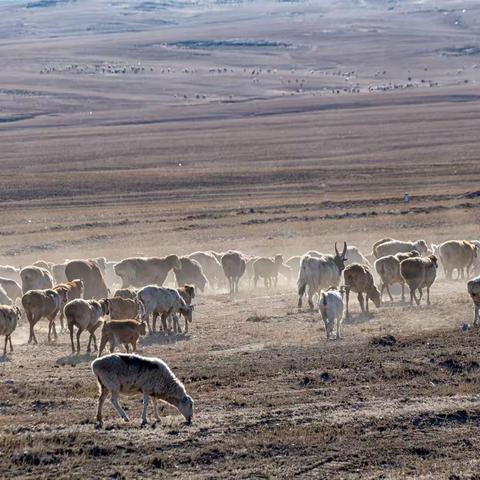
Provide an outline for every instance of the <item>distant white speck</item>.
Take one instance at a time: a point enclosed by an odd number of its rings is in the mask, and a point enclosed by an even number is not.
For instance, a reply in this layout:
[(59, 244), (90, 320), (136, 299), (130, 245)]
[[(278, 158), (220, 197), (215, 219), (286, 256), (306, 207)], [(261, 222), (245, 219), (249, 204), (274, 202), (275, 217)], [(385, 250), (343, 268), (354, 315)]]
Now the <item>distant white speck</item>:
[(178, 167), (179, 165), (181, 168), (182, 164), (183, 163), (178, 163)]

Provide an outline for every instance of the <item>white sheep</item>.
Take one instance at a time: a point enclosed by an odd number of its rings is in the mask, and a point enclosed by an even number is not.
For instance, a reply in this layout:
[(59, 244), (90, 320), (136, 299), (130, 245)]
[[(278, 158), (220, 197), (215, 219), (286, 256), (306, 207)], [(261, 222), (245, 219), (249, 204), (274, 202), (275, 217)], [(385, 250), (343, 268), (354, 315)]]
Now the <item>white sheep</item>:
[(4, 305), (0, 305), (0, 335), (5, 335), (5, 340), (3, 356), (6, 356), (7, 342), (11, 343), (10, 344), (10, 352), (12, 352), (13, 348), (11, 339), (11, 335), (16, 328), (19, 319), (21, 315), (20, 309), (17, 307), (12, 307)]
[(193, 416), (194, 402), (190, 396), (186, 394), (185, 388), (179, 379), (175, 376), (166, 363), (157, 358), (148, 358), (133, 354), (110, 354), (93, 361), (91, 365), (92, 370), (97, 379), (99, 390), (99, 394), (97, 414), (97, 426), (101, 427), (103, 423), (102, 412), (103, 405), (110, 391), (112, 404), (118, 413), (126, 422), (130, 420), (118, 401), (119, 393), (132, 394), (143, 393), (142, 427), (147, 424), (147, 413), (149, 398), (152, 397), (154, 415), (156, 420), (160, 420), (158, 413), (156, 401), (158, 399), (177, 408), (186, 419), (187, 423), (191, 423)]
[(342, 323), (344, 309), (343, 290), (331, 289), (321, 291), (318, 303), (318, 308), (324, 322), (327, 340), (329, 340), (336, 323), (336, 339), (340, 339), (340, 327)]

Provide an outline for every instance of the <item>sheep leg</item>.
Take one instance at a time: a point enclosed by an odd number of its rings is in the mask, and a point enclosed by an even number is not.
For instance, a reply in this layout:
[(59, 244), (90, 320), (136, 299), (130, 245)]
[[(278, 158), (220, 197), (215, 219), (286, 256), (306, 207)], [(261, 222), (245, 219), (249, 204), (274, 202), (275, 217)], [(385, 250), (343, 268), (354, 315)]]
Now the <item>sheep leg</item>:
[(108, 394), (108, 390), (104, 385), (99, 382), (100, 392), (99, 398), (98, 399), (97, 414), (96, 416), (97, 428), (100, 428), (103, 424), (102, 411), (104, 403)]
[(358, 296), (357, 296), (361, 309), (362, 313), (365, 313), (365, 307), (363, 295), (362, 293), (358, 293)]
[[(402, 292), (401, 301), (404, 302), (405, 300), (405, 282), (401, 282)], [(393, 299), (392, 300), (393, 302)]]
[(124, 346), (128, 354), (129, 352), (130, 354), (129, 349), (129, 345), (128, 343), (124, 343)]
[(8, 339), (8, 335), (5, 336), (5, 341), (3, 354), (4, 358), (6, 355), (7, 345)]
[(315, 293), (314, 289), (310, 287), (309, 287), (307, 295), (308, 297), (308, 303), (311, 310), (315, 309), (314, 308), (313, 297)]
[(27, 315), (28, 323), (29, 321), (30, 333), (28, 343), (29, 345), (33, 340), (36, 344), (37, 343), (35, 337), (33, 328), (36, 322), (35, 323), (34, 318), (32, 314), (28, 312)]
[(184, 318), (185, 320), (185, 333), (188, 333), (188, 321), (186, 317)]
[(153, 409), (154, 415), (156, 421), (160, 421), (160, 415), (159, 417), (157, 402), (155, 398), (152, 398)]
[(337, 318), (336, 333), (336, 338), (337, 340), (341, 339), (340, 332), (340, 328), (342, 320), (341, 318)]
[(369, 297), (367, 293), (365, 296), (366, 310), (366, 312), (369, 313)]
[(81, 353), (80, 352), (80, 336), (82, 332), (83, 331), (79, 328), (78, 328), (76, 337), (77, 341), (77, 354)]
[(259, 275), (255, 274), (253, 282), (254, 283), (254, 287), (255, 289), (257, 288), (258, 276)]
[(131, 343), (132, 344), (132, 348), (133, 352), (135, 352), (137, 348), (137, 340), (135, 339), (133, 339)]
[(421, 288), (417, 289), (419, 290), (419, 297), (417, 303), (417, 305), (419, 305), (421, 300), (423, 297), (423, 289)]
[(427, 305), (431, 306), (429, 305), (431, 305), (430, 298), (430, 287), (427, 287)]
[(11, 339), (11, 334), (9, 335), (8, 336), (10, 347), (10, 352), (13, 352), (12, 340)]
[(72, 353), (75, 353), (75, 349), (73, 337), (73, 325), (69, 325), (68, 328), (69, 328), (71, 343)]
[(118, 392), (116, 391), (112, 391), (111, 396), (111, 402), (114, 408), (124, 421), (128, 422), (129, 420), (128, 416), (120, 405), (118, 399)]
[(143, 397), (143, 405), (142, 418), (141, 427), (148, 425), (147, 413), (149, 400), (149, 396), (148, 394), (144, 394)]
[(99, 357), (101, 356), (103, 351), (106, 346), (107, 342), (107, 340), (103, 335), (101, 338), (100, 345), (97, 357)]
[(93, 350), (94, 352), (97, 351), (97, 346), (96, 337), (94, 332), (90, 332), (90, 334), (89, 343), (92, 339), (93, 340), (93, 344), (94, 346)]
[(473, 326), (477, 326), (479, 322), (480, 310), (480, 305), (475, 303), (474, 306), (474, 315)]
[(61, 332), (64, 332), (65, 328), (64, 323), (64, 315), (63, 308), (61, 308), (60, 311), (60, 320)]
[(275, 288), (277, 288), (278, 282), (278, 274), (274, 276), (274, 284)]
[(349, 302), (350, 290), (348, 287), (346, 290), (346, 318), (350, 318), (349, 307)]
[(161, 319), (163, 331), (165, 332), (166, 335), (168, 333), (167, 320), (167, 315), (165, 312), (163, 314), (162, 312)]

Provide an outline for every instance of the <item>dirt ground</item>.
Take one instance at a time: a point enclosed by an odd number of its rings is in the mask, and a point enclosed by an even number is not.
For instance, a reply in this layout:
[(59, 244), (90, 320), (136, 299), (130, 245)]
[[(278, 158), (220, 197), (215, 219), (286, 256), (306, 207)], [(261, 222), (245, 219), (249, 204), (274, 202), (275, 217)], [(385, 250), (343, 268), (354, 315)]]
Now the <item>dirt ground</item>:
[[(448, 239), (478, 239), (480, 214), (480, 109), (478, 53), (480, 10), (476, 2), (340, 2), (242, 2), (105, 2), (35, 2), (19, 7), (15, 1), (0, 4), (0, 56), (4, 65), (0, 73), (0, 200), (1, 204), (0, 265), (25, 266), (40, 258), (49, 261), (103, 256), (112, 261), (135, 255), (183, 255), (200, 249), (235, 250), (257, 255), (299, 255), (311, 249), (332, 254), (335, 242), (347, 241), (369, 254), (375, 241), (385, 236), (438, 243)], [(97, 386), (90, 369), (91, 355), (71, 356), (68, 334), (48, 345), (45, 324), (40, 324), (37, 346), (27, 345), (27, 329), (23, 322), (13, 336), (14, 352), (0, 359), (0, 478), (369, 478), (479, 479), (478, 441), (480, 421), (478, 331), (460, 327), (472, 321), (473, 310), (464, 282), (447, 282), (440, 270), (429, 307), (387, 302), (363, 316), (355, 298), (340, 341), (327, 342), (318, 313), (298, 309), (295, 283), (282, 282), (277, 290), (250, 289), (245, 282), (235, 299), (223, 291), (199, 293), (189, 335), (145, 337), (140, 353), (165, 359), (196, 401), (193, 425), (184, 425), (178, 413), (165, 405), (161, 424), (140, 429), (141, 398), (122, 398), (132, 422), (125, 425), (107, 402), (104, 430), (94, 429)], [(401, 200), (406, 190), (413, 200), (406, 207)]]

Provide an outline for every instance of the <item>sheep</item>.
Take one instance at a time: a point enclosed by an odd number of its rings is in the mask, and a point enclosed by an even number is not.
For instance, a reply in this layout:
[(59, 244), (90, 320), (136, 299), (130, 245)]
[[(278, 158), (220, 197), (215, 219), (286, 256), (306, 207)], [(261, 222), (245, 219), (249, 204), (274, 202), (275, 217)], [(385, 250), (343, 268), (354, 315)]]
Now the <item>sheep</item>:
[(11, 335), (16, 328), (19, 319), (21, 315), (20, 309), (17, 307), (13, 307), (4, 305), (0, 305), (0, 335), (5, 336), (5, 339), (3, 355), (5, 358), (7, 349), (7, 341), (10, 345), (10, 352), (13, 352), (13, 348), (11, 339)]
[(127, 299), (118, 297), (114, 297), (109, 299), (109, 305), (110, 319), (115, 320), (134, 319), (139, 316), (139, 304), (137, 299)]
[(370, 262), (368, 260), (360, 251), (357, 247), (353, 246), (348, 246), (347, 249), (346, 255), (348, 258), (346, 262), (346, 266), (356, 263), (368, 266), (370, 266)]
[[(430, 305), (430, 289), (436, 278), (436, 274), (438, 266), (437, 256), (431, 255), (425, 258), (419, 257), (405, 259), (400, 264), (400, 272), (402, 277), (409, 287), (410, 289), (410, 305), (413, 305), (413, 299), (419, 306), (423, 294), (422, 289), (427, 288), (427, 305)], [(417, 299), (414, 291), (418, 289), (420, 293), (420, 297)]]
[(194, 403), (191, 397), (187, 394), (183, 385), (173, 373), (164, 361), (156, 358), (148, 358), (133, 354), (110, 354), (94, 360), (91, 365), (91, 369), (97, 380), (99, 388), (99, 395), (96, 419), (97, 427), (101, 427), (103, 423), (102, 412), (103, 405), (108, 394), (110, 391), (112, 404), (118, 413), (126, 422), (130, 420), (118, 402), (119, 393), (143, 393), (142, 427), (147, 425), (147, 413), (149, 397), (152, 397), (155, 420), (160, 421), (156, 402), (157, 398), (177, 408), (189, 425), (193, 421)]
[(65, 270), (65, 264), (53, 264), (51, 268), (51, 271), (55, 281), (58, 284), (65, 283), (68, 281)]
[(255, 260), (253, 264), (254, 276), (254, 286), (256, 289), (258, 280), (261, 276), (264, 280), (265, 288), (272, 288), (272, 279), (275, 286), (277, 288), (278, 279), (278, 275), (280, 266), (283, 265), (283, 256), (279, 254), (276, 254), (273, 260), (269, 258), (262, 257)]
[[(192, 322), (192, 308), (188, 306), (180, 295), (177, 290), (165, 287), (159, 287), (155, 285), (151, 285), (143, 288), (138, 291), (137, 296), (142, 312), (142, 320), (147, 322), (147, 326), (150, 334), (155, 332), (157, 314), (161, 315), (163, 330), (167, 332), (167, 325), (166, 321), (169, 316), (178, 312), (184, 315), (187, 321)], [(154, 314), (153, 319), (153, 329), (150, 327), (149, 318), (151, 314)]]
[(343, 318), (344, 304), (343, 295), (344, 291), (332, 288), (325, 291), (321, 290), (318, 303), (318, 309), (324, 322), (327, 341), (331, 338), (331, 334), (336, 324), (336, 339), (340, 339), (340, 328)]
[(252, 285), (253, 278), (254, 276), (254, 272), (253, 265), (256, 260), (260, 258), (261, 257), (255, 256), (251, 256), (247, 257), (245, 256), (244, 258), (246, 263), (245, 268), (245, 274), (247, 278), (249, 287)]
[(3, 277), (11, 279), (15, 281), (20, 284), (21, 283), (20, 270), (20, 269), (13, 266), (5, 265), (0, 265), (0, 276)]
[(300, 264), (302, 257), (300, 256), (291, 256), (285, 263), (285, 265), (291, 269), (293, 278), (298, 278), (299, 273), (300, 269)]
[(13, 300), (8, 296), (4, 288), (0, 284), (0, 305), (11, 305), (13, 304)]
[[(187, 305), (193, 309), (192, 301), (195, 297), (195, 287), (192, 285), (187, 285), (177, 288), (177, 291), (183, 299)], [(177, 314), (173, 314), (174, 328), (174, 333), (181, 333), (181, 329), (179, 323)], [(188, 319), (189, 318), (185, 317), (185, 333), (189, 332), (188, 331)]]
[(96, 329), (100, 326), (102, 317), (109, 314), (109, 303), (108, 299), (103, 299), (99, 301), (95, 300), (74, 299), (66, 304), (64, 308), (64, 313), (67, 320), (67, 325), (70, 335), (72, 353), (76, 353), (73, 339), (73, 330), (75, 325), (77, 328), (77, 349), (76, 354), (80, 354), (80, 334), (87, 329), (90, 335), (86, 353), (90, 353), (92, 339), (94, 344), (94, 352), (97, 348), (95, 333)]
[(298, 289), (298, 308), (302, 308), (302, 300), (307, 288), (308, 301), (310, 309), (314, 309), (313, 296), (322, 289), (332, 286), (337, 286), (340, 282), (341, 274), (345, 267), (347, 246), (345, 241), (342, 253), (339, 252), (335, 242), (335, 255), (323, 255), (320, 257), (311, 256), (307, 254), (302, 259), (297, 285)]
[(201, 265), (204, 274), (207, 279), (209, 284), (212, 288), (216, 286), (220, 289), (223, 285), (225, 279), (221, 263), (212, 252), (203, 252), (199, 251), (188, 255), (188, 258), (195, 260)]
[(63, 310), (65, 303), (69, 301), (77, 298), (81, 298), (83, 294), (83, 281), (79, 279), (75, 279), (75, 280), (56, 285), (53, 288), (53, 290), (60, 291), (64, 291), (66, 294), (66, 301), (61, 305), (60, 310), (60, 321), (62, 332), (64, 329), (64, 314)]
[(149, 258), (139, 257), (133, 257), (125, 259), (117, 263), (114, 267), (115, 272), (122, 280), (122, 288), (135, 287), (140, 287), (151, 284), (163, 285), (170, 270), (181, 268), (181, 264), (177, 255), (170, 255), (163, 258), (153, 257)]
[(67, 263), (65, 269), (66, 276), (69, 281), (72, 281), (76, 279), (82, 279), (84, 286), (84, 299), (99, 299), (108, 297), (108, 290), (102, 273), (101, 266), (97, 263), (98, 259), (94, 260), (72, 260)]
[[(346, 317), (349, 318), (349, 297), (350, 291), (356, 292), (358, 294), (358, 298), (362, 313), (369, 313), (369, 300), (372, 300), (376, 307), (379, 308), (381, 301), (380, 291), (375, 287), (373, 276), (368, 266), (357, 264), (351, 264), (344, 269), (344, 278), (346, 294)], [(363, 295), (365, 292), (365, 300)]]
[(224, 272), (225, 276), (229, 282), (229, 288), (230, 294), (238, 293), (238, 284), (240, 279), (245, 272), (246, 268), (246, 262), (244, 258), (241, 253), (233, 251), (229, 251), (222, 256), (221, 262)]
[[(18, 298), (21, 298), (22, 294), (22, 289), (20, 285), (16, 281), (9, 278), (0, 277), (0, 287), (2, 287), (8, 297), (14, 301)], [(0, 300), (0, 304), (2, 303)]]
[(38, 343), (34, 332), (34, 327), (44, 316), (49, 320), (48, 338), (49, 343), (51, 340), (51, 335), (52, 331), (56, 340), (57, 334), (55, 326), (55, 319), (61, 307), (67, 300), (65, 291), (57, 291), (50, 289), (44, 290), (31, 290), (24, 294), (21, 301), (25, 311), (30, 326), (29, 345), (32, 341), (36, 344)]
[(53, 279), (49, 271), (43, 268), (38, 267), (34, 266), (24, 267), (20, 272), (22, 283), (22, 293), (24, 294), (31, 290), (43, 290), (52, 288), (53, 284)]
[(469, 241), (463, 240), (452, 240), (445, 242), (439, 246), (439, 256), (444, 269), (446, 278), (451, 280), (453, 275), (453, 270), (457, 268), (458, 274), (458, 279), (465, 279), (465, 269), (467, 277), (469, 275), (471, 266), (477, 257), (477, 246)]
[(137, 343), (140, 336), (144, 336), (146, 333), (146, 328), (145, 323), (132, 319), (125, 319), (121, 320), (112, 320), (104, 322), (101, 333), (101, 339), (98, 353), (98, 357), (100, 357), (107, 343), (110, 343), (110, 352), (113, 354), (116, 344), (123, 344), (125, 347), (128, 354), (129, 351), (129, 345), (131, 345), (134, 352), (136, 351)]
[(31, 265), (33, 266), (41, 268), (49, 271), (50, 273), (53, 266), (53, 263), (42, 260), (37, 260)]
[(184, 284), (192, 284), (202, 292), (203, 292), (208, 283), (208, 281), (202, 270), (200, 263), (193, 259), (186, 257), (180, 257), (180, 268), (174, 268), (174, 273), (177, 285), (179, 287)]
[(467, 290), (474, 304), (474, 316), (473, 325), (478, 326), (480, 322), (480, 275), (471, 280), (467, 282)]
[(417, 240), (413, 242), (408, 242), (396, 240), (390, 240), (382, 243), (377, 242), (376, 246), (374, 249), (374, 254), (377, 259), (387, 255), (394, 255), (398, 253), (406, 253), (415, 250), (419, 252), (421, 256), (428, 252), (428, 247), (425, 240)]
[(128, 299), (136, 299), (138, 290), (133, 288), (123, 288), (115, 291), (113, 297), (118, 297)]
[(390, 291), (390, 285), (397, 283), (400, 283), (402, 288), (401, 301), (405, 302), (405, 283), (400, 273), (400, 263), (404, 260), (408, 258), (418, 257), (420, 254), (416, 251), (405, 253), (401, 253), (394, 255), (390, 255), (382, 257), (375, 262), (375, 268), (381, 280), (381, 299), (382, 299), (385, 288), (392, 302), (394, 301)]

